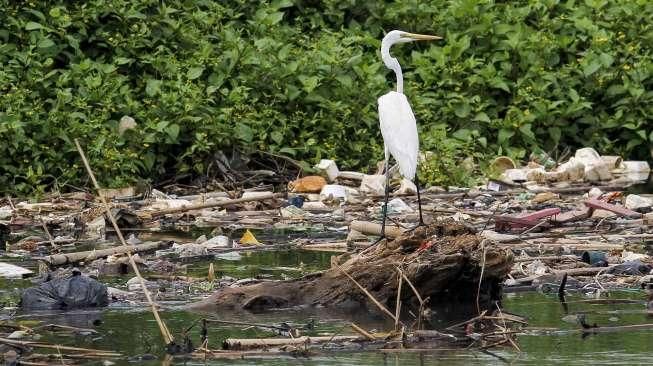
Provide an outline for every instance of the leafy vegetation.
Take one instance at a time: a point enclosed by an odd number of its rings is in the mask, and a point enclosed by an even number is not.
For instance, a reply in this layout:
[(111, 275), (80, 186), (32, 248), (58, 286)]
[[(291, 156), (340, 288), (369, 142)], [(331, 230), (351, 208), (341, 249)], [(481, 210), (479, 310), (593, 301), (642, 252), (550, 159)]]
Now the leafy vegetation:
[[(4, 2), (0, 18), (0, 134), (0, 191), (30, 193), (86, 183), (72, 140), (80, 138), (103, 185), (120, 186), (139, 178), (154, 179), (187, 172), (197, 175), (209, 174), (213, 153), (233, 146), (285, 155), (310, 163), (321, 158), (334, 157), (343, 168), (366, 168), (382, 157), (382, 144), (377, 125), (376, 98), (395, 86), (393, 75), (383, 67), (377, 53), (383, 32), (394, 28), (445, 36), (444, 42), (406, 45), (393, 49), (405, 69), (406, 91), (422, 130), (422, 148), (433, 151), (438, 162), (430, 162), (424, 172), (432, 183), (462, 183), (468, 177), (448, 174), (462, 158), (502, 154), (520, 158), (536, 147), (551, 151), (569, 146), (593, 146), (602, 151), (646, 159), (653, 136), (652, 32), (653, 3), (645, 0), (525, 1), (454, 0), (397, 2), (282, 0), (263, 2), (248, 0), (157, 1), (153, 0), (92, 0), (84, 2)], [(118, 122), (124, 114), (135, 118), (137, 128), (118, 134)]]

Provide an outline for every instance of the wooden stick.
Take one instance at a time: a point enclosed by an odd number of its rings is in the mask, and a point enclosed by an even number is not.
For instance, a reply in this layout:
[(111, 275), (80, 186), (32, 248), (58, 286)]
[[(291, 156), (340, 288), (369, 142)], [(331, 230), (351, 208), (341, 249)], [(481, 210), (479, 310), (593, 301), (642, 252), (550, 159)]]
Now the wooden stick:
[(581, 260), (577, 257), (579, 256), (571, 255), (564, 255), (560, 256), (542, 256), (526, 258), (516, 258), (512, 261), (515, 263), (525, 262), (529, 262), (538, 260), (545, 261), (573, 260), (577, 261)]
[(418, 315), (417, 330), (421, 329), (421, 324), (423, 308), (424, 308), (425, 302), (419, 293), (416, 288), (404, 273), (399, 267), (396, 267), (397, 270), (408, 284), (417, 298), (420, 304), (418, 311)]
[(396, 322), (397, 318), (370, 293), (352, 277), (338, 264), (334, 263), (336, 267), (352, 281), (359, 289), (365, 293), (380, 310), (389, 316), (392, 320)]
[(32, 347), (36, 348), (57, 349), (71, 351), (75, 351), (91, 353), (100, 353), (110, 355), (114, 355), (117, 357), (121, 356), (121, 354), (117, 352), (95, 349), (75, 347), (68, 346), (56, 345), (44, 343), (31, 341), (23, 341), (15, 340), (4, 338), (0, 338), (0, 343), (20, 347)]
[(46, 324), (48, 325), (44, 325), (33, 328), (36, 329), (45, 329), (51, 331), (55, 331), (59, 330), (75, 332), (85, 332), (89, 333), (98, 334), (99, 332), (93, 329), (85, 328), (80, 328), (69, 326), (53, 324)]
[[(280, 198), (285, 195), (281, 193), (269, 193), (269, 194), (246, 198), (242, 198), (226, 200), (209, 203), (190, 205), (186, 205), (179, 207), (160, 210), (150, 214), (153, 216), (158, 216), (175, 213), (184, 212), (192, 210), (199, 210), (209, 208), (219, 207), (224, 206), (235, 204), (250, 202), (261, 201), (268, 199)], [(145, 213), (148, 211), (140, 211)]]
[(239, 350), (275, 347), (289, 345), (297, 345), (312, 344), (330, 342), (353, 342), (365, 340), (359, 336), (321, 336), (313, 337), (303, 336), (296, 338), (271, 338), (249, 339), (226, 339), (223, 343), (223, 349), (228, 350)]
[(366, 338), (371, 341), (375, 341), (376, 339), (373, 335), (365, 330), (354, 323), (352, 321), (351, 325), (352, 329)]
[(39, 215), (39, 220), (48, 238), (48, 240), (50, 244), (55, 251), (59, 252), (59, 248), (54, 241), (54, 239), (48, 229), (47, 226), (42, 218)]
[(399, 331), (399, 322), (401, 306), (401, 292), (403, 281), (403, 277), (400, 271), (399, 271), (397, 275), (398, 284), (396, 301), (395, 316), (395, 331)]
[(553, 273), (564, 275), (565, 273), (571, 276), (593, 276), (601, 272), (605, 271), (610, 267), (588, 267), (584, 268), (578, 268), (563, 270), (554, 270)]
[(424, 300), (423, 299), (419, 293), (416, 288), (408, 278), (403, 272), (402, 270), (397, 267), (397, 269), (401, 274), (404, 280), (406, 281), (413, 291), (417, 298), (420, 303), (420, 304), (424, 304)]
[[(127, 254), (131, 266), (141, 285), (142, 290), (150, 306), (166, 345), (171, 344), (174, 340), (167, 327), (160, 317), (156, 306), (151, 297), (149, 291), (146, 286), (145, 281), (141, 275), (137, 265), (134, 260), (132, 254), (128, 250)], [(103, 195), (99, 194), (101, 189), (96, 179), (85, 155), (77, 139), (74, 140), (77, 149), (81, 157), (88, 174), (97, 192), (100, 199), (121, 243), (124, 247), (128, 245), (125, 240), (110, 209), (110, 207)]]
[(233, 321), (229, 321), (216, 319), (206, 318), (206, 322), (223, 324), (236, 325), (252, 327), (256, 327), (273, 329), (281, 331), (289, 331), (290, 329), (278, 326), (273, 325), (269, 325), (257, 323), (253, 323)]
[(169, 245), (169, 243), (164, 241), (158, 242), (148, 242), (136, 245), (124, 245), (106, 249), (78, 252), (57, 254), (44, 257), (41, 259), (49, 264), (55, 266), (69, 264), (89, 260), (93, 260), (113, 255), (125, 254), (129, 253), (149, 251), (158, 249)]
[(444, 329), (448, 330), (451, 330), (458, 327), (483, 319), (487, 311), (488, 310), (483, 310), (479, 315), (470, 319), (466, 321), (455, 324)]

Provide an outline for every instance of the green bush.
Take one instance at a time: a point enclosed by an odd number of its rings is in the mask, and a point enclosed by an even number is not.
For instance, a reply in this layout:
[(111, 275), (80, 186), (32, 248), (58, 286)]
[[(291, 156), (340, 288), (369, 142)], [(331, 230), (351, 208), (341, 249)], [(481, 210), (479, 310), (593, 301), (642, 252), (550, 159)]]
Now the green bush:
[[(506, 154), (519, 158), (535, 147), (551, 151), (566, 147), (593, 146), (602, 151), (646, 159), (653, 136), (651, 125), (653, 91), (651, 58), (653, 3), (646, 1), (589, 0), (583, 1), (407, 1), (397, 2), (282, 0), (263, 2), (247, 0), (153, 1), (94, 0), (83, 2), (4, 2), (0, 18), (0, 134), (0, 190), (5, 193), (31, 193), (87, 184), (72, 140), (79, 137), (103, 186), (120, 186), (141, 178), (153, 180), (181, 173), (209, 174), (214, 152), (232, 147), (283, 154), (310, 163), (325, 157), (336, 158), (341, 168), (364, 169), (383, 157), (376, 108), (376, 98), (394, 87), (394, 76), (381, 64), (377, 50), (384, 32), (394, 28), (443, 35), (446, 39), (437, 43), (403, 45), (393, 49), (405, 69), (406, 91), (423, 133), (422, 149), (434, 151), (441, 163), (429, 163), (434, 173), (471, 155), (482, 161), (483, 155)], [(117, 126), (122, 115), (132, 116), (139, 125), (120, 136)], [(429, 182), (446, 184), (448, 174), (432, 173)]]

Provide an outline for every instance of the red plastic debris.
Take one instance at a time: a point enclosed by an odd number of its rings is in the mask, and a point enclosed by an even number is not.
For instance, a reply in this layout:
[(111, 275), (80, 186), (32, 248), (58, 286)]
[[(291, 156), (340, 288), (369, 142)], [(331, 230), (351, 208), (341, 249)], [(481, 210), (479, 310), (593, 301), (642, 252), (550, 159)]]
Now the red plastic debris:
[(623, 206), (612, 204), (593, 198), (584, 201), (584, 204), (591, 209), (600, 209), (612, 212), (618, 215), (623, 217), (636, 218), (641, 218), (643, 214), (628, 209)]
[(495, 229), (499, 231), (505, 231), (514, 228), (525, 228), (532, 227), (540, 223), (541, 219), (559, 214), (561, 212), (560, 208), (548, 208), (531, 213), (514, 216), (503, 215), (495, 217)]
[(591, 214), (591, 208), (585, 206), (585, 208), (563, 212), (555, 216), (556, 217), (552, 220), (556, 223), (563, 223), (572, 222), (588, 218)]
[(422, 242), (422, 243), (418, 249), (418, 253), (426, 250), (432, 247), (435, 242), (431, 240), (432, 241), (426, 241)]

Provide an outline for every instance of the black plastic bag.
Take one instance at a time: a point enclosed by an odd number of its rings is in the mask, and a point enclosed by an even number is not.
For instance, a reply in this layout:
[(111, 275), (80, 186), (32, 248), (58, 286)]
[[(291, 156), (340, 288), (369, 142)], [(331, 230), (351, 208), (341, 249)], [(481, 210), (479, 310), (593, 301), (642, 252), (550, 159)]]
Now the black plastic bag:
[(80, 272), (75, 271), (72, 276), (68, 278), (54, 279), (43, 283), (36, 287), (32, 287), (25, 290), (22, 295), (20, 305), (22, 309), (41, 310), (61, 310), (78, 308), (97, 307), (103, 307), (108, 305), (108, 293), (106, 285), (101, 283), (96, 280), (86, 276), (82, 276)]

